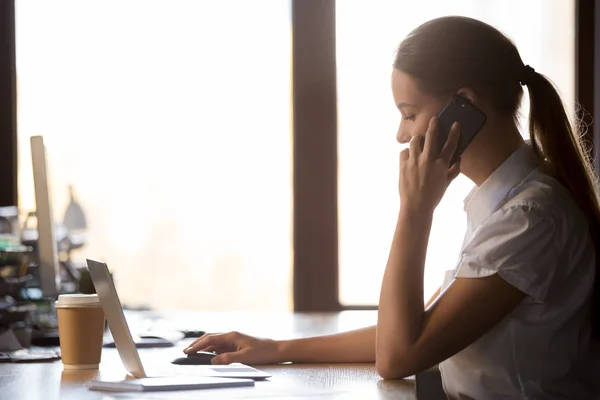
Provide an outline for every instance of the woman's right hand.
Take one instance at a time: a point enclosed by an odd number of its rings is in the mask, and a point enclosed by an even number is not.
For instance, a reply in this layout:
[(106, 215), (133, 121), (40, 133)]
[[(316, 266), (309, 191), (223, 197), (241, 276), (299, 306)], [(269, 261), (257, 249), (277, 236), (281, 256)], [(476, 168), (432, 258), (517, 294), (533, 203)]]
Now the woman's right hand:
[(212, 359), (212, 364), (228, 364), (237, 362), (249, 365), (270, 364), (275, 364), (283, 362), (279, 342), (269, 339), (257, 338), (237, 332), (231, 332), (227, 333), (206, 334), (197, 339), (183, 351), (188, 354), (200, 351), (214, 352), (218, 355)]

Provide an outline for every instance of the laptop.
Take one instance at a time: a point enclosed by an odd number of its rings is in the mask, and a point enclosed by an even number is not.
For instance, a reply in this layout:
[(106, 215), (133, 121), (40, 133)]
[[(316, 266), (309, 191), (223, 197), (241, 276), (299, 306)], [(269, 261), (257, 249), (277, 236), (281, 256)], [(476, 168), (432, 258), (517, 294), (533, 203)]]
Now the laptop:
[(165, 365), (158, 367), (156, 372), (149, 374), (144, 368), (122, 309), (121, 303), (106, 263), (99, 261), (86, 259), (91, 277), (105, 315), (119, 355), (127, 371), (136, 378), (158, 377), (188, 375), (229, 378), (265, 379), (271, 377), (269, 374), (246, 365), (237, 363), (226, 365), (174, 365), (165, 360)]

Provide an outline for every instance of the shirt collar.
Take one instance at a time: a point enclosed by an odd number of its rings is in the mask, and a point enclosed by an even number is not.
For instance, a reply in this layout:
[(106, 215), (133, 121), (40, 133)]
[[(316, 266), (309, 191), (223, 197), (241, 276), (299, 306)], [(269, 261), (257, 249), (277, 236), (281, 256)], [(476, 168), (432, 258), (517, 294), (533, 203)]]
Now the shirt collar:
[(468, 220), (470, 221), (469, 225), (474, 228), (480, 224), (498, 209), (515, 186), (520, 182), (534, 169), (539, 165), (538, 160), (530, 144), (524, 144), (507, 158), (484, 182), (481, 186), (474, 188), (464, 200), (464, 208), (467, 213)]

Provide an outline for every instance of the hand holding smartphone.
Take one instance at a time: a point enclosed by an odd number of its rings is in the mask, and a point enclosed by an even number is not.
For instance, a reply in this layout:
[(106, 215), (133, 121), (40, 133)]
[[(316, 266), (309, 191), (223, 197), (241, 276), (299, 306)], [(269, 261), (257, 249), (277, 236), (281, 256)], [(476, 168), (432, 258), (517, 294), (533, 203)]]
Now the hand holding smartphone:
[[(438, 153), (442, 150), (448, 138), (451, 127), (454, 122), (458, 121), (461, 129), (459, 141), (455, 152), (450, 162), (450, 166), (456, 162), (484, 124), (486, 120), (486, 115), (472, 104), (469, 100), (457, 94), (455, 94), (451, 100), (439, 114), (438, 135)], [(425, 140), (425, 136), (420, 136), (420, 142), (421, 148), (423, 151)]]

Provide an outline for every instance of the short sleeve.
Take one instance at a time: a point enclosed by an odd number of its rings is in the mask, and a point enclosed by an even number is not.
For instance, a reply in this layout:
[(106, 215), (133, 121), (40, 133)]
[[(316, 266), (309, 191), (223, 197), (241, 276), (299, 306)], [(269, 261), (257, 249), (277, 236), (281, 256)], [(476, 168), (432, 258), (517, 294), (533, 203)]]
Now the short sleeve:
[(560, 261), (555, 240), (557, 233), (556, 223), (551, 214), (543, 209), (525, 204), (520, 204), (498, 210), (487, 219), (475, 232), (471, 240), (463, 249), (455, 277), (470, 278), (490, 276), (496, 273), (507, 282), (539, 302), (543, 302), (545, 298)]

